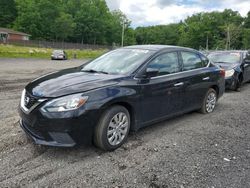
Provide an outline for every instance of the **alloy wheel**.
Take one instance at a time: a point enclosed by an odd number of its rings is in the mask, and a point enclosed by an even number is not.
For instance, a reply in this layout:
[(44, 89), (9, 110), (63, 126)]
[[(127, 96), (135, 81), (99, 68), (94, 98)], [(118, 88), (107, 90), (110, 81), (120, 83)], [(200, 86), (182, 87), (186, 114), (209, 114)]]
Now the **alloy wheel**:
[(115, 146), (120, 144), (124, 139), (125, 138), (128, 131), (129, 121), (128, 123), (128, 118), (126, 114), (122, 112), (118, 113), (111, 119), (111, 120), (108, 127), (107, 134), (108, 141), (110, 145)]
[(213, 111), (215, 107), (217, 98), (215, 93), (213, 92), (212, 92), (208, 94), (206, 104), (206, 111), (209, 113), (213, 112)]

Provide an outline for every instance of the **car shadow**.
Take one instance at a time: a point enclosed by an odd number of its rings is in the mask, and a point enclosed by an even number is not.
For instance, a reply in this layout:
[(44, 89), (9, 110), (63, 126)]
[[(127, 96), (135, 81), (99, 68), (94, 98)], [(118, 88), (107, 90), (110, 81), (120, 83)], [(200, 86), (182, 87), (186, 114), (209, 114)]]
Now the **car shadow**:
[[(112, 154), (113, 155), (121, 155), (119, 154), (125, 155), (133, 150), (137, 149), (139, 147), (143, 147), (145, 140), (149, 141), (154, 138), (154, 135), (161, 134), (163, 130), (171, 134), (171, 132), (175, 132), (179, 127), (184, 126), (184, 122), (188, 121), (189, 117), (194, 118), (198, 116), (203, 116), (199, 113), (195, 111), (189, 113), (171, 118), (172, 119), (165, 120), (142, 128), (135, 132), (130, 132), (126, 143), (116, 150), (115, 151), (107, 152), (95, 147), (93, 144), (76, 146), (72, 148), (54, 147), (46, 146), (32, 145), (33, 149), (42, 154), (44, 158), (47, 158), (51, 160), (56, 160), (60, 159), (67, 160), (67, 162), (72, 163), (79, 161), (83, 161), (85, 159), (94, 158), (98, 159), (104, 155), (105, 156)], [(53, 156), (53, 158), (50, 157)]]

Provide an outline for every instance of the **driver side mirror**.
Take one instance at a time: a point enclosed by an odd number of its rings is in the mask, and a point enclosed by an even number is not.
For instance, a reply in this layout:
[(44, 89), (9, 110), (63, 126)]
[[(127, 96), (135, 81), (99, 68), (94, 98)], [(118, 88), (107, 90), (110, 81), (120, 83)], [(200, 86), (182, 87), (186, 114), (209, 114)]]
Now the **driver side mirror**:
[(151, 68), (147, 68), (146, 70), (145, 77), (148, 78), (154, 77), (158, 75), (159, 71), (158, 69)]

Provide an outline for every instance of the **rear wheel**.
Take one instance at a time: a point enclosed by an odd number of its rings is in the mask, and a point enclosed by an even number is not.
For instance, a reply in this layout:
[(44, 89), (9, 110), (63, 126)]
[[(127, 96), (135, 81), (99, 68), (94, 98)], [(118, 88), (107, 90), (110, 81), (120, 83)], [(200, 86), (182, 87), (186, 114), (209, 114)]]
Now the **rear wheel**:
[(109, 151), (114, 150), (121, 146), (126, 140), (129, 132), (130, 126), (130, 116), (128, 110), (122, 106), (117, 105), (107, 109), (101, 117), (98, 124), (95, 129), (94, 140), (95, 145), (100, 148), (104, 150)]
[(214, 111), (216, 105), (217, 99), (217, 92), (212, 88), (210, 88), (207, 92), (205, 97), (203, 101), (202, 108), (201, 107), (200, 112), (204, 114), (211, 113)]

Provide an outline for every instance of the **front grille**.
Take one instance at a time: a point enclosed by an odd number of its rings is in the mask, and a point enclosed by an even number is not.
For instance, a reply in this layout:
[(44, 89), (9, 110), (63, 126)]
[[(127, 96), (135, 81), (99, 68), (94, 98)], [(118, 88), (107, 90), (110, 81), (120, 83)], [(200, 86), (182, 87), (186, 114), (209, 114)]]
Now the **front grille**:
[(37, 103), (38, 99), (31, 95), (26, 91), (25, 93), (24, 100), (24, 104), (27, 109), (29, 109), (34, 105)]
[(22, 122), (23, 127), (27, 130), (25, 131), (27, 131), (32, 135), (37, 138), (40, 139), (44, 139), (44, 137), (42, 133), (38, 130), (35, 128), (30, 126), (23, 121)]

